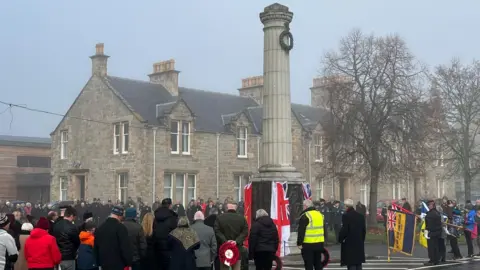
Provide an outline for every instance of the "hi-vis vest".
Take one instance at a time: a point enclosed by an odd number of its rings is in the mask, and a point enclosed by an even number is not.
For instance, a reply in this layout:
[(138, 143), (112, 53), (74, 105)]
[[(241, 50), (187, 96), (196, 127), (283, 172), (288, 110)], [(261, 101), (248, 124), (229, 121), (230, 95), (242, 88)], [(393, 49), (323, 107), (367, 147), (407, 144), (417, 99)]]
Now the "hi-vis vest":
[(324, 218), (322, 214), (318, 211), (314, 210), (311, 210), (304, 213), (304, 214), (309, 220), (309, 224), (307, 225), (304, 239), (303, 243), (323, 243), (324, 241)]

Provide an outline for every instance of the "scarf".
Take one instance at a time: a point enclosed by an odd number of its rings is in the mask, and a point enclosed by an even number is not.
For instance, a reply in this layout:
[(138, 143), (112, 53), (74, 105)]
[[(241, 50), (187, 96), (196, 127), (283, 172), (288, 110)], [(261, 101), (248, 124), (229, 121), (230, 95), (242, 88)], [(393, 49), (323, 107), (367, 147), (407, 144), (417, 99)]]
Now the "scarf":
[(170, 235), (180, 241), (185, 249), (186, 250), (187, 250), (196, 244), (200, 241), (197, 234), (193, 229), (189, 228), (188, 222), (187, 218), (183, 216), (179, 218), (178, 227), (171, 232)]

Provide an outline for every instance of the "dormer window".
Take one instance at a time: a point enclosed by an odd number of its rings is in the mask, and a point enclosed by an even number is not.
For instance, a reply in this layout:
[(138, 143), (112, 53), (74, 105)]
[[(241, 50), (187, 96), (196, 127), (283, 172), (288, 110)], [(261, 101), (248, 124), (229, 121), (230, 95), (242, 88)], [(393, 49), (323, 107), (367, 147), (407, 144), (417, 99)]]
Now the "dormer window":
[(247, 136), (248, 131), (247, 127), (238, 127), (237, 130), (237, 157), (242, 158), (246, 158), (247, 156), (247, 148), (248, 140)]
[(171, 154), (180, 154), (180, 148), (183, 155), (190, 155), (191, 145), (191, 123), (187, 121), (170, 121), (170, 130), (171, 136), (170, 140)]
[(315, 134), (314, 137), (314, 142), (315, 158), (315, 162), (323, 162), (324, 160), (324, 149), (323, 145), (324, 137), (319, 134)]

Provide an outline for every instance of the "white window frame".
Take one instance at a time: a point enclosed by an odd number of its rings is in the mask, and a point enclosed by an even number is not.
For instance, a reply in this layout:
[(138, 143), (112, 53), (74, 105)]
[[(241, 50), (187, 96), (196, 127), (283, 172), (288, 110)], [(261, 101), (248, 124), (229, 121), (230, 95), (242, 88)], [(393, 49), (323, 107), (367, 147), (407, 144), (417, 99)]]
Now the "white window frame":
[[(174, 154), (179, 154), (180, 148), (180, 125), (181, 121), (172, 120), (170, 123), (170, 145), (171, 153)], [(171, 148), (172, 144), (171, 145), (172, 135), (175, 135), (176, 139), (176, 147), (177, 149), (175, 151)], [(177, 130), (178, 131), (174, 132), (173, 131), (171, 128), (174, 123), (178, 124), (177, 125)]]
[[(123, 202), (125, 203), (128, 197), (128, 176), (129, 176), (128, 172), (119, 172), (117, 175), (117, 181), (118, 192), (117, 197), (118, 195), (118, 200)], [(125, 192), (125, 201), (122, 201), (122, 192)], [(122, 186), (121, 183), (122, 177), (124, 177), (123, 179), (125, 182), (125, 186)]]
[(243, 200), (243, 195), (244, 187), (246, 183), (246, 181), (245, 181), (247, 177), (243, 175), (234, 175), (234, 184), (233, 182), (235, 198), (234, 199), (238, 201)]
[[(127, 154), (129, 150), (130, 144), (129, 137), (130, 139), (130, 127), (129, 122), (123, 122), (121, 126), (122, 126), (121, 131), (122, 129), (122, 136), (121, 140), (122, 150), (122, 154)], [(125, 132), (125, 127), (127, 127), (127, 132)], [(125, 143), (126, 142), (128, 143)]]
[[(192, 188), (193, 190), (193, 198), (186, 198), (186, 200), (184, 201), (189, 201), (192, 199), (196, 199), (197, 197), (196, 189), (197, 185), (197, 179), (195, 174), (186, 174), (185, 178), (185, 182), (186, 181), (184, 185), (185, 187), (186, 192), (185, 190), (187, 196), (184, 197), (187, 197), (189, 194), (189, 192)], [(193, 187), (190, 186), (189, 179), (190, 181), (189, 177), (190, 177), (193, 176), (194, 182), (194, 183)]]
[[(238, 127), (236, 136), (237, 138), (237, 157), (240, 158), (247, 158), (248, 156), (248, 128), (246, 127)], [(242, 147), (244, 152), (242, 155), (241, 151)], [(242, 132), (240, 131), (243, 131), (244, 137), (240, 137), (242, 136)], [(241, 143), (243, 143), (243, 147), (240, 146), (242, 146)]]
[(316, 178), (315, 181), (316, 181), (315, 194), (317, 197), (313, 199), (315, 200), (318, 200), (324, 197), (324, 182), (323, 178)]
[(66, 176), (63, 176), (59, 177), (59, 191), (60, 189), (59, 196), (59, 201), (66, 201), (68, 198), (68, 179)]
[(324, 139), (322, 135), (320, 134), (314, 134), (314, 146), (315, 162), (320, 163), (322, 163), (324, 160), (324, 147), (323, 143)]
[[(181, 124), (181, 131), (179, 131), (179, 133), (181, 132), (181, 137), (182, 137), (181, 141), (182, 141), (181, 145), (182, 149), (182, 154), (185, 155), (190, 155), (191, 143), (191, 124), (190, 122), (182, 121)], [(187, 148), (185, 152), (184, 150), (184, 138), (187, 137), (187, 140), (188, 146)], [(184, 130), (184, 125), (185, 123), (188, 127), (188, 131), (186, 133)]]
[[(119, 154), (121, 142), (121, 124), (119, 123), (114, 123), (113, 128), (113, 153), (115, 154)], [(118, 130), (118, 134), (117, 132)]]
[(358, 146), (358, 144), (356, 140), (354, 140), (354, 164), (362, 164), (364, 163), (364, 159), (362, 154), (359, 154), (357, 150)]
[(68, 157), (67, 151), (68, 149), (68, 131), (66, 130), (62, 130), (60, 133), (60, 158), (63, 159), (67, 159)]
[[(166, 186), (170, 191), (170, 197), (174, 203), (180, 201), (181, 204), (186, 205), (186, 202), (190, 201), (189, 195), (189, 191), (193, 189), (194, 190), (193, 194), (195, 199), (197, 196), (197, 179), (198, 181), (197, 175), (193, 173), (181, 172), (166, 172), (164, 175), (164, 183), (163, 196), (165, 196)], [(183, 197), (181, 201), (176, 197), (177, 189), (181, 188), (182, 190)], [(182, 181), (183, 187), (177, 186), (177, 176), (182, 175), (183, 177)], [(194, 176), (194, 187), (189, 186), (189, 177)], [(170, 177), (170, 186), (167, 187), (165, 183), (168, 181), (168, 177)]]
[(444, 155), (443, 150), (441, 145), (438, 145), (437, 148), (437, 155), (436, 166), (443, 167), (444, 167)]
[[(174, 184), (173, 179), (175, 175), (172, 173), (166, 173), (164, 174), (163, 191), (163, 196), (165, 196), (165, 192), (167, 187), (169, 190), (169, 194), (168, 198), (172, 199), (173, 197), (173, 190)], [(167, 185), (166, 184), (168, 180), (170, 183), (171, 184)], [(166, 177), (168, 176), (169, 178)]]
[(400, 158), (401, 154), (400, 150), (399, 143), (395, 142), (393, 144), (393, 155), (394, 153), (393, 159), (393, 163), (396, 164), (400, 162)]

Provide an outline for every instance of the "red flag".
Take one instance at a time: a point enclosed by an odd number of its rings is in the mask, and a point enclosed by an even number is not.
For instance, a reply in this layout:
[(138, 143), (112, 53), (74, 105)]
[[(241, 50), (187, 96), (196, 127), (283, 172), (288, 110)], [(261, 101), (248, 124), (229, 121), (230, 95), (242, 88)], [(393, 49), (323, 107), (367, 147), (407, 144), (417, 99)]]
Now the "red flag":
[[(251, 214), (252, 194), (252, 189), (251, 182), (244, 187), (244, 214), (247, 221), (248, 227), (250, 232), (251, 224)], [(248, 236), (245, 240), (244, 245), (245, 246), (248, 248)]]

